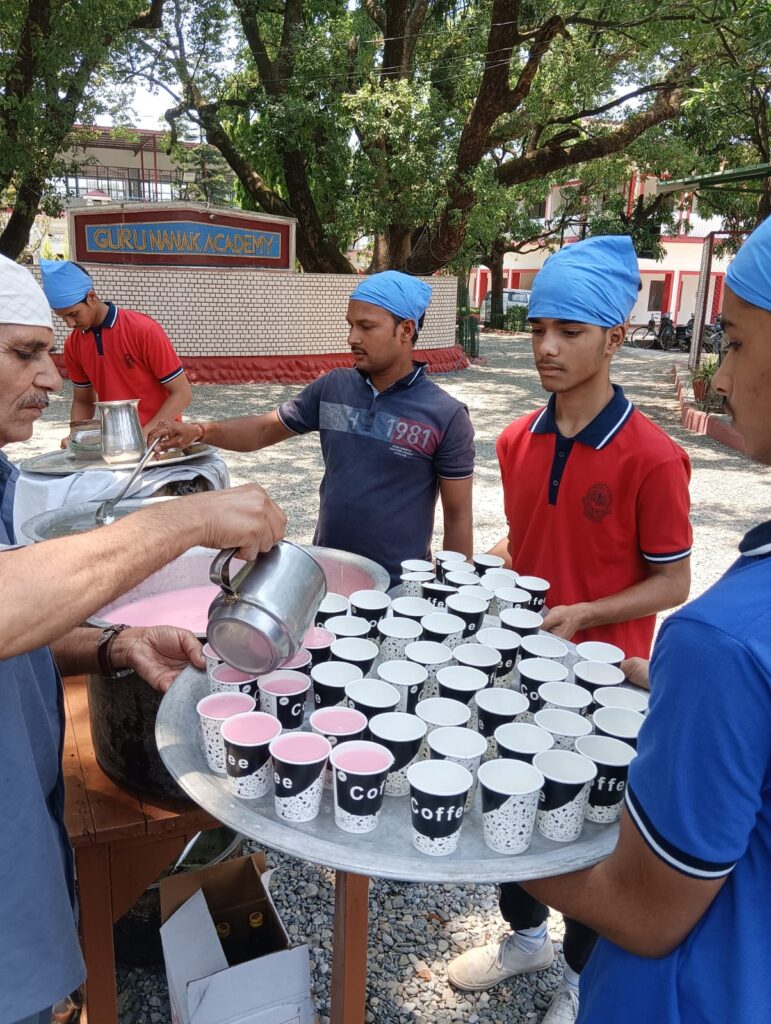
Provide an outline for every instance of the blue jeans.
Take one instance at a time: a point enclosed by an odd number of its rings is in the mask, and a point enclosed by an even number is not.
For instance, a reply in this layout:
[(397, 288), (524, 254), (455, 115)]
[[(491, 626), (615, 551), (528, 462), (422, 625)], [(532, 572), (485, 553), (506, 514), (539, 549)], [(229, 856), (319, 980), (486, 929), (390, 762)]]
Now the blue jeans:
[(17, 1022), (17, 1024), (50, 1024), (51, 1018), (52, 1008), (50, 1007)]

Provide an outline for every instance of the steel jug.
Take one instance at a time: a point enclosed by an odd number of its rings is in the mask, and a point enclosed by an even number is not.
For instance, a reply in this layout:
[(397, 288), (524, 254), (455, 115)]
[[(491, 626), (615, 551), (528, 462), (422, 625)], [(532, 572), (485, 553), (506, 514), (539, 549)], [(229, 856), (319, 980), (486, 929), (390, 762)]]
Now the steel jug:
[(207, 634), (208, 641), (217, 654), (230, 665), (244, 672), (262, 674), (272, 671), (299, 650), (304, 634), (312, 624), (317, 610), (327, 591), (325, 574), (318, 562), (303, 548), (282, 540), (268, 552), (245, 564), (231, 581), (230, 564), (236, 549), (228, 549), (219, 553), (211, 564), (210, 577), (222, 590), (210, 606)]
[(95, 406), (101, 421), (101, 453), (104, 460), (111, 465), (118, 466), (136, 463), (145, 451), (145, 443), (140, 424), (138, 413), (139, 399), (130, 399), (115, 401), (96, 401)]

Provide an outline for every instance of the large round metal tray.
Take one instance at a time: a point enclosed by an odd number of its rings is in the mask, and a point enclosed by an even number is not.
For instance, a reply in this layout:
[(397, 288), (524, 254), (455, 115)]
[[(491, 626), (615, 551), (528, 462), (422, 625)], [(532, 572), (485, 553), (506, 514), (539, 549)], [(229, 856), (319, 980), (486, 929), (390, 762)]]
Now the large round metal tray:
[[(60, 476), (89, 471), (123, 471), (135, 469), (139, 462), (116, 465), (109, 464), (99, 454), (92, 458), (76, 457), (64, 449), (41, 454), (21, 462), (19, 467), (22, 471), (39, 474)], [(195, 451), (175, 455), (165, 454), (147, 464), (146, 471), (195, 460), (218, 452), (217, 448), (205, 444)]]
[(570, 844), (554, 843), (535, 833), (529, 850), (517, 856), (498, 855), (484, 845), (478, 792), (475, 805), (465, 819), (457, 851), (452, 855), (436, 858), (420, 854), (412, 847), (409, 797), (387, 797), (378, 827), (367, 835), (349, 835), (335, 827), (331, 792), (325, 792), (319, 818), (306, 824), (288, 825), (275, 816), (272, 794), (254, 801), (241, 801), (230, 795), (225, 778), (210, 773), (199, 744), (196, 702), (209, 691), (205, 673), (190, 668), (184, 671), (163, 698), (156, 721), (156, 741), (165, 766), (188, 796), (224, 824), (272, 848), (307, 861), (358, 874), (392, 878), (407, 881), (464, 882), (495, 882), (524, 880), (561, 874), (592, 866), (612, 852), (617, 840), (618, 826), (586, 823), (580, 839)]

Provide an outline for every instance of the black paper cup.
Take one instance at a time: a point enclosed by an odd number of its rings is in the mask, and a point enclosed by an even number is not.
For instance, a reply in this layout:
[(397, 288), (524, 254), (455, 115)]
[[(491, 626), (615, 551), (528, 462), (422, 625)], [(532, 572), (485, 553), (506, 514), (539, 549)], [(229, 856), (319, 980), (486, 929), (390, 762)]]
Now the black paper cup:
[(525, 713), (524, 720), (532, 720), (532, 716), (536, 711), (541, 710), (541, 701), (538, 691), (540, 685), (547, 682), (563, 682), (567, 679), (568, 673), (567, 669), (558, 662), (540, 658), (525, 658), (522, 653), (517, 667), (519, 678), (519, 689), (529, 700), (529, 710)]
[(259, 677), (251, 673), (245, 673), (222, 662), (208, 674), (210, 693), (245, 693), (255, 697), (258, 696), (257, 686)]
[(476, 638), (478, 643), (498, 651), (500, 659), (495, 671), (494, 686), (508, 688), (512, 686), (521, 638), (513, 631), (498, 627), (487, 627), (482, 629), (477, 633)]
[(446, 603), (447, 612), (462, 619), (464, 624), (463, 629), (463, 638), (467, 640), (473, 638), (483, 626), (489, 603), (480, 596), (467, 596), (459, 592), (448, 597)]
[(418, 572), (403, 572), (400, 577), (401, 585), (401, 596), (421, 598), (421, 587), (423, 583), (432, 582), (435, 578), (434, 571)]
[(620, 648), (610, 643), (595, 641), (584, 641), (577, 645), (576, 652), (582, 661), (597, 662), (605, 663), (619, 668), (625, 657), (625, 652)]
[(423, 617), (420, 622), (423, 632), (423, 639), (445, 645), (452, 649), (462, 642), (465, 622), (460, 616), (443, 612), (434, 612)]
[(495, 596), (491, 613), (500, 617), (501, 611), (514, 609), (521, 610), (527, 610), (530, 606), (531, 596), (529, 592), (517, 586), (506, 585), (497, 587), (494, 592)]
[(335, 616), (348, 614), (350, 606), (349, 599), (343, 595), (332, 592), (328, 592), (321, 602), (315, 616), (314, 623), (317, 626), (324, 626), (328, 619)]
[(471, 709), (471, 716), (467, 727), (476, 731), (477, 723), (477, 707), (474, 701), (475, 694), (489, 686), (488, 677), (486, 673), (478, 669), (460, 665), (450, 665), (440, 669), (437, 673), (438, 692), (440, 697), (457, 701), (466, 705)]
[[(329, 741), (331, 747), (335, 747), (340, 742), (363, 739), (367, 728), (367, 718), (360, 712), (350, 707), (328, 707), (318, 709), (312, 713), (309, 719), (309, 723), (313, 732), (323, 736)], [(331, 768), (327, 765), (324, 776), (324, 788), (332, 788), (332, 775)]]
[(576, 740), (576, 751), (594, 762), (597, 768), (597, 775), (592, 783), (585, 814), (587, 820), (599, 823), (610, 823), (618, 820), (621, 814), (627, 782), (629, 765), (636, 755), (636, 751), (628, 744), (608, 736), (592, 735)]
[(596, 699), (596, 692), (601, 689), (609, 687), (619, 687), (624, 681), (624, 676), (621, 669), (605, 663), (584, 661), (576, 663), (573, 667), (573, 673), (576, 684), (583, 687), (591, 693), (593, 698), (592, 710), (596, 710), (597, 706)]
[(534, 724), (544, 729), (554, 737), (554, 749), (574, 750), (577, 739), (591, 735), (592, 726), (585, 716), (572, 711), (555, 708), (549, 708), (535, 713)]
[(366, 638), (377, 640), (378, 634), (378, 624), (382, 618), (386, 618), (390, 610), (391, 600), (388, 594), (374, 590), (359, 590), (350, 595), (350, 601), (353, 614), (368, 621), (370, 628)]
[(591, 715), (595, 730), (598, 734), (612, 737), (624, 741), (637, 750), (638, 734), (645, 720), (644, 716), (640, 713), (623, 708), (609, 707), (601, 707)]
[(393, 599), (391, 607), (392, 615), (397, 616), (410, 618), (419, 623), (423, 616), (432, 612), (435, 610), (432, 604), (421, 597), (400, 597)]
[[(456, 571), (450, 571), (446, 572), (444, 582), (446, 586), (450, 586), (457, 590), (462, 586), (476, 586), (479, 582), (479, 578), (475, 573), (458, 570)], [(445, 607), (446, 603), (447, 598), (445, 598)]]
[(588, 758), (575, 752), (563, 750), (549, 750), (535, 756), (533, 764), (544, 776), (544, 785), (542, 789), (536, 820), (538, 830), (546, 838), (556, 842), (573, 842), (579, 837), (583, 828), (584, 816), (591, 785), (597, 773), (596, 765)]
[(481, 576), (488, 571), (505, 568), (505, 560), (503, 557), (488, 553), (477, 553), (472, 556), (472, 562), (477, 573)]
[(608, 707), (621, 708), (639, 713), (643, 715), (647, 714), (649, 698), (647, 692), (635, 687), (608, 686), (596, 690), (594, 696), (596, 710), (602, 707)]
[(461, 765), (469, 770), (473, 780), (466, 799), (465, 810), (470, 810), (475, 796), (477, 771), (487, 747), (485, 738), (469, 728), (457, 727), (446, 727), (433, 730), (426, 740), (431, 760), (444, 760)]
[(349, 638), (369, 638), (370, 629), (370, 625), (368, 620), (357, 615), (347, 614), (348, 615), (334, 616), (329, 618), (325, 624), (325, 628), (335, 634), (336, 639)]
[(270, 742), (281, 733), (282, 727), (278, 718), (259, 712), (248, 712), (235, 715), (223, 722), (221, 729), (224, 745), (228, 786), (233, 795), (241, 799), (256, 799), (270, 792), (273, 784), (273, 768), (269, 751)]
[(444, 608), (446, 600), (449, 596), (457, 592), (457, 588), (442, 582), (429, 582), (421, 584), (421, 596), (433, 606), (432, 611)]
[(498, 666), (501, 659), (499, 651), (495, 649), (479, 643), (472, 642), (459, 645), (453, 651), (454, 662), (458, 665), (477, 669), (485, 673), (488, 679), (488, 685), (494, 685)]
[(315, 709), (341, 706), (345, 704), (345, 686), (356, 679), (364, 678), (362, 668), (345, 662), (329, 661), (313, 667), (310, 673), (314, 692), (313, 703)]
[[(447, 550), (439, 551), (435, 556), (435, 567), (436, 577), (439, 582), (443, 582), (446, 565), (453, 563), (461, 564), (466, 562), (466, 555), (460, 552)], [(450, 567), (447, 571), (453, 571)]]
[(498, 757), (497, 745), (494, 736), (495, 730), (500, 726), (512, 722), (529, 709), (529, 703), (526, 697), (518, 691), (508, 689), (488, 687), (476, 693), (473, 698), (477, 708), (477, 730), (487, 739), (487, 759)]
[(292, 670), (308, 674), (312, 663), (312, 657), (309, 651), (304, 648), (301, 648), (296, 654), (280, 663), (277, 670)]
[(409, 644), (405, 650), (405, 659), (423, 666), (427, 672), (427, 677), (424, 687), (424, 697), (438, 696), (438, 686), (436, 673), (443, 667), (452, 663), (453, 651), (447, 646), (434, 641), (421, 640)]
[(344, 832), (360, 834), (372, 831), (376, 828), (383, 802), (387, 778), (394, 759), (389, 749), (379, 743), (359, 740), (341, 743), (334, 748), (330, 755), (333, 777), (335, 825)]
[[(375, 715), (395, 710), (399, 704), (400, 694), (398, 690), (389, 684), (378, 679), (365, 678), (348, 683), (345, 690), (348, 705), (363, 713), (368, 721)], [(369, 738), (369, 733), (365, 730), (365, 738)]]
[(299, 730), (303, 723), (307, 696), (310, 689), (310, 679), (307, 674), (291, 670), (279, 669), (260, 677), (258, 685), (261, 711), (277, 718), (285, 731)]
[(205, 661), (207, 674), (210, 678), (211, 671), (219, 665), (223, 664), (223, 660), (214, 650), (208, 642), (203, 645), (203, 654)]
[(457, 847), (464, 815), (465, 802), (473, 781), (471, 774), (464, 766), (445, 761), (421, 761), (411, 766), (407, 772), (410, 789), (410, 802), (414, 845), (419, 852), (435, 856), (442, 856), (452, 854)]
[(499, 726), (495, 729), (494, 736), (500, 758), (525, 761), (532, 764), (536, 755), (553, 748), (554, 744), (554, 737), (545, 730), (531, 723), (516, 721)]
[(332, 748), (328, 740), (323, 736), (310, 732), (294, 732), (280, 735), (272, 741), (269, 748), (274, 768), (275, 810), (278, 817), (289, 822), (304, 822), (312, 820), (318, 815), (323, 791), (324, 771)]
[(369, 673), (379, 653), (377, 645), (372, 641), (362, 638), (349, 637), (338, 639), (331, 644), (331, 660), (344, 662), (355, 665), (361, 669), (364, 676)]
[(224, 744), (221, 732), (221, 725), (228, 718), (241, 713), (252, 712), (255, 707), (255, 698), (249, 694), (243, 693), (228, 694), (224, 693), (210, 694), (198, 701), (196, 709), (198, 715), (202, 747), (210, 770), (221, 775), (226, 774), (226, 768)]
[(522, 638), (529, 635), (536, 635), (542, 627), (543, 617), (540, 613), (533, 612), (528, 609), (506, 609), (499, 614), (501, 627), (512, 630)]
[(580, 686), (566, 682), (547, 682), (539, 686), (538, 691), (542, 709), (559, 709), (587, 716), (591, 713), (592, 696), (589, 691)]
[(394, 759), (386, 781), (385, 796), (403, 796), (409, 792), (407, 769), (419, 758), (421, 745), (427, 730), (426, 724), (415, 715), (401, 712), (390, 712), (376, 715), (369, 722), (370, 733), (374, 741), (381, 744), (390, 750)]
[(490, 604), (494, 598), (494, 592), (491, 590), (482, 586), (480, 582), (476, 582), (473, 586), (469, 585), (465, 585), (458, 588), (458, 595), (478, 598), (483, 600), (489, 609)]
[(518, 587), (529, 592), (531, 596), (530, 610), (540, 612), (544, 609), (550, 587), (550, 583), (545, 579), (534, 576), (519, 576), (517, 583)]
[(520, 658), (542, 658), (564, 664), (569, 651), (568, 647), (562, 640), (547, 633), (540, 633), (521, 638), (520, 653)]
[(378, 624), (378, 639), (381, 660), (385, 661), (404, 660), (407, 646), (422, 637), (423, 631), (420, 623), (410, 618), (392, 615), (381, 620)]
[(398, 690), (400, 696), (397, 711), (406, 713), (413, 714), (418, 703), (423, 698), (423, 692), (428, 673), (425, 667), (414, 662), (393, 660), (381, 662), (376, 671), (378, 677)]
[(311, 654), (311, 667), (329, 660), (332, 642), (337, 638), (334, 632), (324, 627), (312, 626), (306, 632), (303, 638), (303, 647)]
[(493, 760), (479, 766), (478, 777), (482, 808), (483, 838), (486, 845), (497, 853), (515, 855), (527, 850), (531, 842), (541, 789), (544, 783), (544, 777), (540, 771), (526, 762), (507, 760)]
[[(459, 701), (447, 698), (431, 697), (419, 701), (414, 712), (427, 726), (426, 737), (436, 728), (448, 726), (467, 727), (470, 720), (471, 714), (471, 708)], [(421, 757), (429, 757), (429, 751), (425, 738), (421, 748)]]

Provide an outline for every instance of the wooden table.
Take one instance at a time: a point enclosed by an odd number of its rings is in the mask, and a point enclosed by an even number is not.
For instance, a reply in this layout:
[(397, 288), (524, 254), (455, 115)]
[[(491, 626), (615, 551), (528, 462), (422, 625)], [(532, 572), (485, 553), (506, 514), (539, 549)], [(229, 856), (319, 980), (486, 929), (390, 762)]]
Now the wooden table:
[(82, 1019), (97, 1024), (118, 1024), (116, 978), (112, 924), (123, 915), (162, 871), (178, 857), (187, 842), (198, 832), (218, 827), (221, 823), (189, 801), (153, 801), (120, 788), (105, 775), (97, 764), (91, 739), (85, 678), (81, 676), (64, 679), (66, 726), (63, 763), (66, 790), (65, 819), (75, 856), (80, 908), (82, 946), (88, 973), (86, 988), (87, 1010)]

